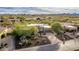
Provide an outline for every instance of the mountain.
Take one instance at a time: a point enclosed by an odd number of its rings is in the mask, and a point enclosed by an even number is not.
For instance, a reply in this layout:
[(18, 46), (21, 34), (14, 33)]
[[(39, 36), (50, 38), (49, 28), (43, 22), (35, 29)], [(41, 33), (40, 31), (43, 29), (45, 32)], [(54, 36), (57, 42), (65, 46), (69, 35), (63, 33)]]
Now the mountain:
[(0, 7), (0, 14), (79, 14), (79, 8), (61, 8), (57, 7), (59, 8), (55, 7)]

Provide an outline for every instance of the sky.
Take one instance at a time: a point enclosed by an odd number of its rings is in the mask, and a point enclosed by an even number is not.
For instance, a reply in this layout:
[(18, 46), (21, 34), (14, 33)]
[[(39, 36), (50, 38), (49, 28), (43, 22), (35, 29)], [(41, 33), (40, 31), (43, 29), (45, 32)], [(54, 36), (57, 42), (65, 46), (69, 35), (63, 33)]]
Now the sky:
[(61, 8), (57, 7), (59, 8), (55, 7), (0, 7), (0, 14), (58, 14), (67, 13), (71, 14), (75, 13), (79, 14), (79, 8), (73, 8), (75, 7), (71, 8), (73, 7), (69, 8)]

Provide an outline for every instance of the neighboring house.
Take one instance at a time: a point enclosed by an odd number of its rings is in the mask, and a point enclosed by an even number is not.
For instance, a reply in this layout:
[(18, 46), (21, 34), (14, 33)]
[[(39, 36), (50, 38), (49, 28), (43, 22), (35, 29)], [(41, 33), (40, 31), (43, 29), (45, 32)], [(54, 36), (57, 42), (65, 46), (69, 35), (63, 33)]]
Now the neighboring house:
[(33, 26), (38, 28), (40, 33), (45, 33), (50, 31), (51, 28), (52, 27), (46, 24), (30, 24), (26, 26)]
[(77, 27), (72, 24), (69, 23), (65, 23), (61, 26), (63, 26), (65, 30), (72, 31), (77, 31)]
[(34, 26), (44, 28), (50, 28), (52, 27), (47, 24), (30, 24), (26, 26)]
[(20, 20), (18, 19), (9, 19), (9, 21), (13, 23), (16, 22), (20, 22)]

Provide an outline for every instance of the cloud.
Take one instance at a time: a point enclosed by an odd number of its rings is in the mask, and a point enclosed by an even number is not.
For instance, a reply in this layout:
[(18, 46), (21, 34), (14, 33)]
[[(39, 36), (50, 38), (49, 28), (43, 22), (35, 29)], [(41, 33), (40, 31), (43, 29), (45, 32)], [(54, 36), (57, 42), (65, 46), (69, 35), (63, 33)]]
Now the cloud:
[(21, 13), (25, 14), (23, 13), (30, 14), (55, 14), (68, 13), (73, 14), (74, 13), (78, 13), (79, 15), (79, 8), (61, 8), (57, 7), (59, 8), (55, 7), (0, 7), (0, 13), (5, 13), (3, 14), (9, 13), (13, 13), (11, 14), (15, 13), (13, 14)]

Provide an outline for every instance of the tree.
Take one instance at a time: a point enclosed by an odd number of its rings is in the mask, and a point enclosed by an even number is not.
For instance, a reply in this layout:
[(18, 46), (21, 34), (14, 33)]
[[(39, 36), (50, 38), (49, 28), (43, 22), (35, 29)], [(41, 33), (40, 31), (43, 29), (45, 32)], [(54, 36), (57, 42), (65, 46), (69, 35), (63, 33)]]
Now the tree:
[(26, 36), (31, 36), (32, 34), (35, 35), (38, 31), (37, 27), (30, 27), (26, 25), (22, 24), (17, 24), (15, 27), (15, 28), (14, 32), (19, 36), (25, 35)]
[(65, 42), (64, 34), (63, 34), (65, 30), (63, 29), (60, 23), (56, 22), (52, 24), (52, 29), (57, 35), (57, 36), (61, 37), (62, 41), (63, 39), (63, 45)]
[(31, 43), (31, 42), (37, 34), (38, 32), (38, 28), (36, 27), (29, 27), (23, 24), (17, 24), (15, 27), (14, 31), (12, 33), (14, 37), (15, 35), (15, 40), (17, 43), (18, 45), (20, 41), (21, 45), (22, 44), (26, 45), (30, 43)]
[(56, 22), (55, 21), (52, 25), (52, 29), (55, 33), (59, 34), (64, 32), (64, 29), (62, 27), (60, 23)]

